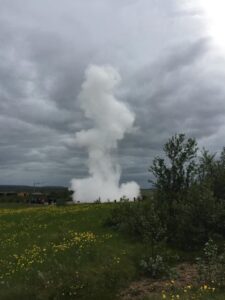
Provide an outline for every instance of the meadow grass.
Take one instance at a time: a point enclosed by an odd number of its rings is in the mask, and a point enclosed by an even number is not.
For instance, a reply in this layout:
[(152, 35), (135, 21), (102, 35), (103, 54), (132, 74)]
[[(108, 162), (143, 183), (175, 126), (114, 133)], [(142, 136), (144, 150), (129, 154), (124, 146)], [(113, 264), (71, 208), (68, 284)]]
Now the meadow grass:
[(116, 295), (119, 289), (136, 276), (136, 270), (137, 260), (140, 256), (142, 251), (142, 245), (131, 241), (123, 237), (118, 233), (103, 226), (104, 221), (113, 206), (109, 204), (74, 205), (58, 207), (54, 206), (32, 207), (21, 206), (6, 208), (5, 204), (0, 210), (0, 299), (116, 299)]
[[(57, 299), (114, 300), (119, 299), (119, 291), (125, 287), (133, 280), (138, 277), (138, 265), (141, 257), (146, 249), (142, 244), (128, 238), (116, 231), (104, 226), (105, 219), (116, 204), (81, 204), (83, 205), (59, 206), (48, 206), (4, 205), (0, 206), (0, 299), (41, 299)], [(225, 299), (223, 294), (215, 292), (211, 297), (206, 293), (199, 298), (195, 295), (199, 294), (193, 291), (194, 299), (211, 299), (220, 300)], [(164, 299), (161, 292), (145, 299)], [(180, 299), (190, 299), (185, 295), (180, 295)], [(174, 299), (171, 295), (167, 294), (165, 299)]]

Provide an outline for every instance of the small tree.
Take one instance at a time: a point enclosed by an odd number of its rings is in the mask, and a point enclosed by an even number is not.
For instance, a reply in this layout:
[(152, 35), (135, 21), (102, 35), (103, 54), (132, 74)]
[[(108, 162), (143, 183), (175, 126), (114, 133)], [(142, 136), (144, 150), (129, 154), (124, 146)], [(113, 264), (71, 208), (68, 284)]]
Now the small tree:
[(216, 166), (215, 153), (213, 154), (209, 153), (209, 151), (204, 148), (202, 149), (201, 155), (199, 159), (199, 163), (198, 178), (200, 183), (205, 183), (210, 184), (211, 187), (212, 185), (212, 181), (216, 171)]
[(221, 165), (225, 168), (225, 148), (224, 146), (220, 156), (220, 161)]
[(199, 172), (198, 176), (199, 178), (199, 182), (207, 185), (212, 191), (214, 196), (218, 199), (225, 199), (225, 149), (224, 147), (218, 159), (215, 158), (217, 154), (210, 154), (208, 150), (203, 149), (202, 154), (202, 155), (199, 160)]
[(149, 170), (154, 176), (156, 180), (150, 180), (158, 191), (167, 193), (167, 196), (170, 192), (174, 195), (181, 191), (185, 191), (192, 185), (195, 180), (196, 175), (197, 171), (197, 167), (196, 158), (198, 149), (196, 140), (192, 138), (186, 138), (185, 134), (176, 134), (165, 144), (163, 149), (166, 157), (166, 159), (157, 157), (153, 160), (152, 166), (150, 166)]
[(216, 164), (216, 171), (213, 177), (214, 181), (213, 180), (214, 184), (213, 188), (214, 194), (217, 199), (221, 199), (225, 200), (225, 146), (222, 151), (219, 159)]

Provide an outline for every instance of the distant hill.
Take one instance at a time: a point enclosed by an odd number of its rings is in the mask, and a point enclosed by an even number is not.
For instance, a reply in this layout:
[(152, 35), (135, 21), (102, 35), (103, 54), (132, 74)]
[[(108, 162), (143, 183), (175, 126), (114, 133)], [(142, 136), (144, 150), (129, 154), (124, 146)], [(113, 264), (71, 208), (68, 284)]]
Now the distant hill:
[(31, 192), (35, 190), (36, 191), (59, 191), (68, 190), (68, 188), (67, 187), (59, 186), (35, 186), (17, 185), (0, 185), (0, 192), (11, 191), (20, 192), (24, 191), (25, 192)]

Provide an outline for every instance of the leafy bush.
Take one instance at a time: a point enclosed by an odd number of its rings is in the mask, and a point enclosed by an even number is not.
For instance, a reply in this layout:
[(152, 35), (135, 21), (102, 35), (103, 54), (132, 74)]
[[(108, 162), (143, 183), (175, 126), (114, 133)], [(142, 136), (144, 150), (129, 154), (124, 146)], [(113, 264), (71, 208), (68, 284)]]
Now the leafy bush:
[(214, 237), (221, 238), (225, 237), (225, 147), (221, 153), (220, 158), (216, 159), (215, 154), (211, 154), (204, 149), (200, 158), (197, 158), (197, 144), (195, 139), (187, 138), (183, 133), (172, 137), (164, 146), (165, 159), (157, 157), (153, 160), (153, 163), (149, 170), (153, 173), (156, 180), (152, 181), (156, 189), (154, 193), (154, 199), (137, 203), (124, 203), (116, 207), (112, 212), (111, 216), (108, 220), (108, 224), (126, 232), (133, 236), (153, 245), (160, 241), (166, 241), (169, 243), (185, 250), (196, 250), (201, 248), (210, 237)]
[(225, 234), (225, 205), (224, 201), (216, 199), (208, 186), (204, 185), (193, 185), (184, 196), (181, 194), (169, 203), (159, 197), (164, 197), (164, 194), (159, 194), (156, 199), (143, 202), (131, 203), (121, 203), (116, 205), (107, 221), (107, 224), (151, 245), (153, 247), (157, 242), (165, 241), (183, 250), (196, 250), (201, 248), (204, 244), (211, 237), (223, 238)]
[(165, 229), (162, 224), (161, 220), (154, 201), (147, 201), (145, 202), (136, 202), (134, 203), (126, 202), (118, 204), (112, 211), (110, 217), (107, 219), (106, 224), (125, 232), (144, 242), (149, 243), (154, 247), (154, 244), (165, 239)]
[(165, 260), (162, 256), (158, 255), (154, 256), (152, 256), (145, 258), (140, 261), (140, 267), (141, 269), (144, 273), (152, 278), (169, 278), (174, 277), (174, 273), (175, 274), (173, 270)]
[(153, 161), (152, 165), (150, 166), (149, 170), (154, 176), (156, 180), (150, 180), (158, 191), (174, 197), (180, 192), (184, 192), (195, 182), (197, 171), (198, 170), (196, 161), (198, 148), (196, 140), (191, 138), (186, 138), (185, 134), (176, 134), (165, 144), (163, 150), (165, 154), (165, 158), (156, 157)]
[(225, 286), (225, 252), (223, 252), (219, 253), (218, 246), (214, 243), (212, 239), (210, 239), (205, 245), (203, 252), (203, 256), (198, 258), (197, 257), (197, 262), (200, 279), (205, 282), (214, 283), (214, 285), (223, 286)]
[(202, 182), (207, 183), (210, 187), (212, 191), (214, 196), (218, 199), (222, 199), (225, 200), (225, 147), (224, 147), (218, 159), (216, 159), (216, 154), (210, 154), (208, 150), (203, 149), (202, 154), (202, 155), (199, 159), (199, 168), (198, 172), (199, 180), (202, 184)]
[(184, 197), (173, 202), (171, 208), (167, 212), (165, 219), (167, 230), (168, 241), (183, 249), (187, 250), (198, 249), (211, 237), (209, 236), (224, 234), (224, 223), (220, 222), (225, 213), (225, 206), (221, 201), (217, 201), (208, 187), (196, 185), (192, 187)]

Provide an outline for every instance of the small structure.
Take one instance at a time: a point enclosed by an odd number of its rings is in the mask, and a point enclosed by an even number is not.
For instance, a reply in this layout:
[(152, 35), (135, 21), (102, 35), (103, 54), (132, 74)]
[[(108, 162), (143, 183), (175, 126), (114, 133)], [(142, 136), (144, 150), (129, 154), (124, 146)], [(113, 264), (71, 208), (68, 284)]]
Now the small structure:
[(20, 197), (25, 197), (29, 196), (29, 193), (27, 192), (21, 192), (17, 193), (17, 196)]
[(29, 202), (35, 204), (44, 204), (46, 200), (46, 197), (43, 193), (39, 192), (34, 192), (30, 194), (30, 198)]

